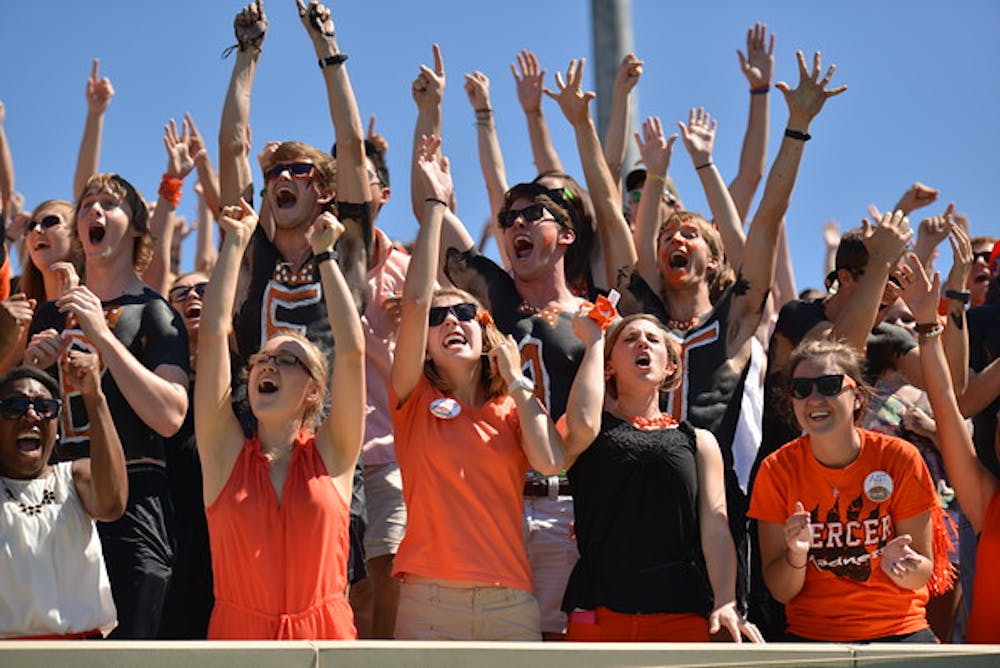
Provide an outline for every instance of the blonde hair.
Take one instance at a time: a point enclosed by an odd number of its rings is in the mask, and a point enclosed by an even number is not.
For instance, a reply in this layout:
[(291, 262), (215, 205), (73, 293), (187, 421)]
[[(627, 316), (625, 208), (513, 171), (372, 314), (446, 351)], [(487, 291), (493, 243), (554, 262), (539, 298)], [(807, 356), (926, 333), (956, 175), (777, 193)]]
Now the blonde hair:
[(153, 254), (153, 240), (149, 230), (148, 221), (149, 216), (147, 207), (143, 198), (133, 185), (119, 175), (111, 173), (100, 173), (93, 176), (88, 180), (75, 205), (75, 215), (79, 216), (81, 204), (86, 197), (103, 192), (109, 193), (118, 204), (125, 203), (131, 208), (130, 225), (132, 230), (139, 233), (134, 239), (132, 264), (136, 273), (141, 274), (150, 264)]
[[(466, 302), (475, 304), (478, 308), (476, 320), (480, 325), (482, 331), (483, 349), (483, 357), (480, 361), (480, 384), (490, 400), (508, 394), (507, 386), (501, 375), (493, 372), (490, 363), (484, 358), (493, 347), (501, 344), (505, 341), (505, 337), (498, 329), (489, 313), (476, 298), (466, 291), (455, 288), (445, 288), (435, 290), (431, 301), (444, 297), (456, 297)], [(432, 385), (443, 393), (452, 393), (455, 389), (444, 377), (437, 368), (434, 362), (428, 356), (424, 363), (423, 372), (425, 376)]]
[[(610, 360), (614, 348), (626, 326), (631, 323), (638, 320), (646, 320), (654, 324), (661, 332), (667, 350), (668, 364), (673, 362), (674, 370), (664, 378), (659, 388), (659, 393), (664, 394), (679, 387), (682, 380), (682, 362), (677, 348), (663, 324), (655, 315), (639, 313), (627, 316), (614, 322), (605, 333), (605, 342), (604, 359), (606, 363)], [(606, 380), (606, 393), (616, 400), (618, 395), (616, 379), (612, 376)]]

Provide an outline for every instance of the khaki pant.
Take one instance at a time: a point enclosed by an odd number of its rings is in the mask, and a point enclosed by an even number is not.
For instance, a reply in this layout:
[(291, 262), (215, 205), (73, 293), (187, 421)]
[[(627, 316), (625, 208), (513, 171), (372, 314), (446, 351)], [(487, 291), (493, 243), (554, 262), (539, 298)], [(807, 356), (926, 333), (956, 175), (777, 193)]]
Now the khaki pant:
[(503, 587), (453, 588), (432, 584), (402, 582), (400, 586), (399, 604), (395, 629), (395, 639), (422, 640), (534, 641), (541, 639), (539, 609), (535, 598), (528, 592)]

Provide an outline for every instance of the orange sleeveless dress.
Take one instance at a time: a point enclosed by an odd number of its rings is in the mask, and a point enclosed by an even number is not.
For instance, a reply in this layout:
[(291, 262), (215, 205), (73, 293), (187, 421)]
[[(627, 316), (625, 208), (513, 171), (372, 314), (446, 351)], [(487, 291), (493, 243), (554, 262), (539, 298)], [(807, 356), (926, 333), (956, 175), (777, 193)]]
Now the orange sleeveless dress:
[(317, 450), (313, 434), (304, 430), (296, 437), (280, 505), (269, 477), (269, 464), (256, 437), (247, 440), (219, 497), (206, 509), (214, 575), (215, 604), (208, 628), (208, 639), (356, 639), (353, 614), (345, 596), (347, 583), (346, 572), (349, 544), (349, 508), (337, 491)]

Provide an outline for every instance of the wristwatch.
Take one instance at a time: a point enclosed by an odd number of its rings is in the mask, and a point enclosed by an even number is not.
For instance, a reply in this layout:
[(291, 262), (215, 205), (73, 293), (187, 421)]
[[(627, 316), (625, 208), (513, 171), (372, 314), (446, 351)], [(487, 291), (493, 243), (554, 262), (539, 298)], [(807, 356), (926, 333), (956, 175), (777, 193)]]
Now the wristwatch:
[(529, 393), (533, 393), (535, 388), (534, 382), (530, 379), (522, 375), (511, 381), (508, 385), (508, 390), (511, 394), (517, 389), (524, 389)]

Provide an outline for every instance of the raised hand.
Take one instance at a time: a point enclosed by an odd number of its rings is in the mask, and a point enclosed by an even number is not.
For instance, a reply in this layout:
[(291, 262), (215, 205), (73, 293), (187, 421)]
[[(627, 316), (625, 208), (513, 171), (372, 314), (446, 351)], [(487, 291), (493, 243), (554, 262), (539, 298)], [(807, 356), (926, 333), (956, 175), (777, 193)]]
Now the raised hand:
[(818, 50), (814, 55), (812, 73), (808, 69), (803, 51), (796, 51), (800, 78), (798, 86), (793, 90), (782, 80), (775, 85), (784, 95), (789, 108), (789, 129), (804, 131), (808, 124), (820, 111), (828, 98), (838, 95), (847, 89), (846, 84), (831, 90), (826, 89), (836, 69), (836, 65), (831, 65), (821, 79), (821, 54)]
[(92, 70), (86, 85), (86, 98), (89, 111), (94, 114), (103, 114), (109, 106), (114, 94), (114, 89), (109, 78), (105, 77), (101, 78), (99, 74), (99, 68), (100, 62), (98, 58), (94, 58), (92, 64)]
[(712, 159), (717, 122), (702, 108), (692, 108), (689, 113), (688, 123), (678, 122), (678, 126), (681, 132), (682, 140), (696, 167), (710, 163)]
[(959, 225), (953, 223), (948, 238), (952, 248), (953, 263), (944, 288), (961, 292), (965, 291), (968, 277), (975, 259), (972, 250), (971, 240), (967, 232)]
[(748, 80), (751, 90), (764, 88), (771, 85), (775, 59), (774, 55), (775, 41), (775, 36), (772, 32), (766, 46), (767, 36), (767, 26), (759, 21), (747, 31), (746, 46), (747, 52), (746, 56), (741, 50), (737, 51), (741, 70)]
[(431, 109), (441, 104), (446, 83), (445, 71), (442, 52), (438, 44), (432, 44), (434, 68), (430, 68), (425, 65), (420, 65), (420, 72), (414, 81), (411, 90), (414, 99), (419, 109)]
[(366, 139), (374, 146), (376, 150), (384, 156), (388, 152), (389, 144), (386, 138), (375, 130), (376, 117), (373, 113), (370, 117), (366, 135)]
[(277, 150), (281, 143), (276, 141), (271, 141), (266, 144), (258, 155), (258, 163), (262, 171), (267, 171), (273, 163), (273, 155)]
[(491, 109), (491, 102), (489, 89), (490, 83), (489, 78), (483, 73), (478, 70), (470, 74), (465, 74), (465, 81), (464, 88), (472, 108), (477, 111)]
[(901, 210), (907, 215), (917, 209), (931, 204), (937, 200), (940, 191), (919, 182), (915, 182), (902, 196), (896, 206), (896, 208)]
[(950, 203), (942, 214), (921, 220), (918, 227), (915, 248), (918, 255), (926, 261), (933, 253), (937, 246), (949, 236), (953, 223), (952, 215), (954, 211), (954, 204)]
[(316, 0), (311, 0), (307, 6), (302, 0), (296, 0), (298, 14), (311, 39), (325, 42), (325, 38), (335, 36), (335, 29), (330, 10), (324, 5)]
[(99, 298), (86, 286), (81, 285), (69, 290), (55, 302), (61, 313), (71, 314), (75, 316), (85, 336), (95, 343), (111, 335), (106, 321), (103, 306)]
[[(36, 301), (28, 298), (22, 293), (18, 293), (0, 302), (0, 341), (4, 340), (5, 336), (16, 333), (16, 336), (10, 337), (7, 342), (10, 343), (20, 337), (23, 331), (29, 327), (33, 318)], [(4, 354), (0, 350), (0, 355)]]
[(831, 220), (824, 222), (823, 231), (823, 237), (825, 246), (829, 250), (835, 250), (839, 245), (841, 237), (839, 224), (836, 221)]
[(197, 164), (207, 157), (207, 150), (206, 145), (201, 135), (194, 122), (192, 115), (187, 111), (184, 116), (184, 127), (187, 133), (187, 142), (188, 152), (195, 164)]
[(312, 250), (316, 254), (332, 250), (345, 229), (344, 225), (330, 212), (323, 212), (316, 219), (313, 224), (306, 232), (306, 236)]
[(541, 69), (538, 60), (534, 53), (528, 50), (522, 50), (516, 56), (516, 64), (510, 66), (515, 82), (518, 99), (525, 113), (536, 113), (540, 111), (541, 97), (544, 86), (545, 69)]
[(23, 359), (25, 364), (43, 369), (48, 368), (57, 362), (62, 351), (67, 345), (67, 339), (63, 339), (55, 329), (50, 328), (40, 331), (32, 336), (26, 348)]
[(557, 93), (547, 88), (542, 89), (544, 93), (557, 102), (570, 124), (574, 126), (589, 121), (589, 102), (596, 98), (596, 94), (591, 91), (583, 92), (582, 87), (582, 80), (586, 62), (585, 58), (571, 60), (567, 69), (565, 83), (560, 72), (555, 73), (556, 84), (559, 92)]
[(262, 0), (256, 0), (243, 8), (234, 19), (234, 32), (240, 52), (251, 49), (258, 54), (261, 50), (268, 26), (268, 21), (264, 12)]
[(625, 55), (616, 72), (613, 87), (613, 94), (616, 96), (623, 96), (628, 95), (637, 84), (642, 75), (644, 62), (637, 57), (633, 52)]
[(72, 262), (63, 261), (54, 263), (49, 266), (49, 270), (55, 273), (57, 281), (57, 292), (54, 298), (58, 299), (64, 295), (70, 290), (77, 287), (80, 283), (79, 277)]
[(913, 253), (907, 253), (907, 266), (901, 269), (903, 289), (900, 295), (912, 313), (917, 323), (937, 323), (937, 313), (940, 291), (940, 274), (935, 271), (933, 278), (929, 278), (919, 258)]
[(604, 331), (591, 314), (595, 306), (592, 302), (585, 301), (580, 304), (577, 312), (574, 317), (572, 323), (573, 332), (584, 344), (588, 346), (601, 338)]
[(438, 154), (441, 144), (441, 139), (434, 135), (423, 135), (418, 146), (416, 165), (419, 177), (418, 182), (423, 189), (425, 198), (430, 198), (450, 203), (453, 193), (453, 186), (448, 158)]
[(252, 208), (245, 200), (241, 198), (239, 205), (227, 206), (223, 208), (218, 223), (226, 234), (225, 239), (227, 243), (231, 236), (243, 249), (248, 244), (258, 223), (258, 217)]
[(637, 132), (633, 134), (642, 161), (650, 173), (660, 176), (664, 176), (668, 169), (672, 154), (673, 145), (679, 135), (675, 134), (665, 139), (661, 121), (659, 117), (648, 117), (642, 127), (642, 136)]
[(69, 350), (62, 365), (63, 376), (71, 387), (77, 390), (85, 396), (96, 396), (100, 391), (101, 365), (100, 357), (94, 353), (89, 353), (78, 350)]
[(792, 567), (799, 567), (799, 562), (807, 563), (809, 550), (812, 542), (811, 516), (809, 512), (805, 510), (801, 502), (796, 502), (795, 511), (787, 518), (784, 530), (784, 534), (786, 542), (786, 559)]
[(510, 384), (516, 377), (520, 375), (521, 361), (519, 348), (511, 335), (507, 335), (502, 343), (493, 346), (488, 354), (491, 366), (499, 374), (506, 384)]
[(863, 219), (862, 224), (865, 246), (869, 254), (869, 264), (883, 263), (894, 266), (906, 249), (908, 242), (912, 235), (908, 220), (900, 210), (895, 212), (883, 214), (877, 226), (872, 227), (867, 219)]
[(166, 173), (175, 178), (183, 179), (195, 168), (196, 158), (189, 153), (189, 129), (185, 120), (182, 124), (182, 129), (179, 135), (174, 119), (170, 119), (168, 124), (164, 126), (164, 144), (168, 157)]

